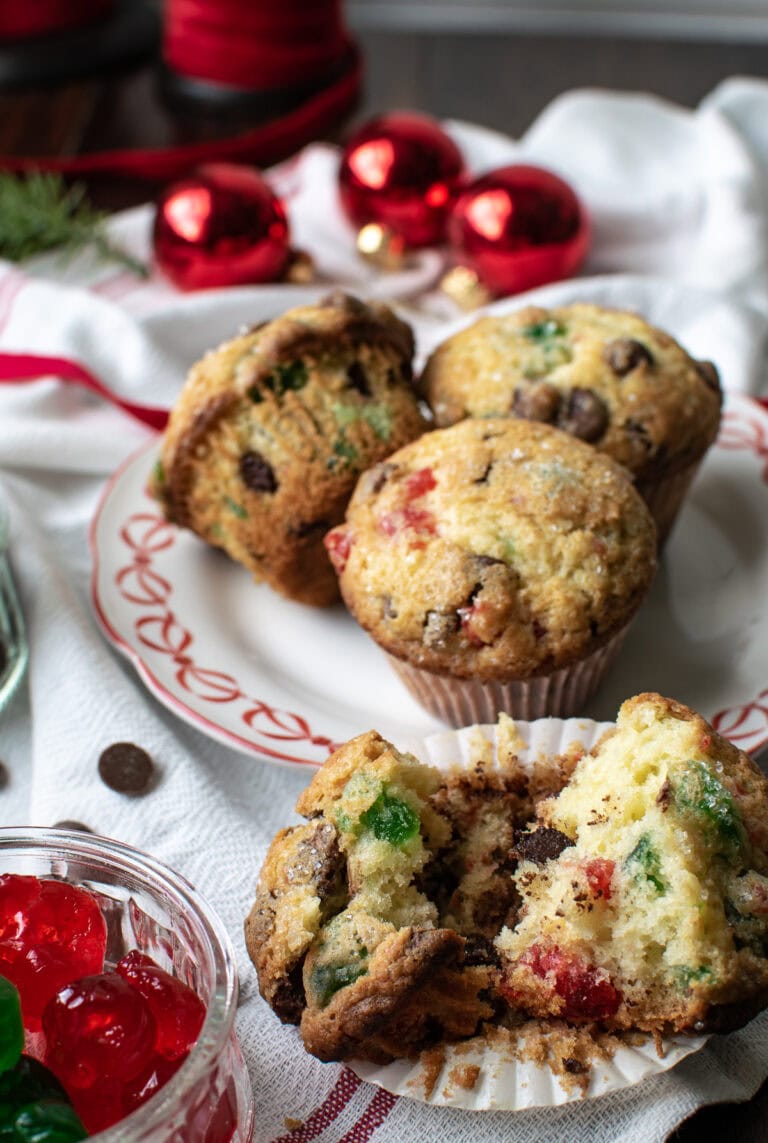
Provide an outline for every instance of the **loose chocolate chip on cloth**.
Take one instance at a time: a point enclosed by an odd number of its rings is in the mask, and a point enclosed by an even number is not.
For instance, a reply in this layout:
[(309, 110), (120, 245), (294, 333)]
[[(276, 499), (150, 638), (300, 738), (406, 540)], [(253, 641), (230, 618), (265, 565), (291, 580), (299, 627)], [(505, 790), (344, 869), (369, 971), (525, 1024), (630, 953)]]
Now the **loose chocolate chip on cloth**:
[(100, 776), (106, 785), (117, 792), (132, 795), (146, 794), (152, 783), (155, 771), (154, 764), (150, 756), (143, 748), (128, 742), (117, 742), (106, 748), (100, 755), (98, 766)]
[(87, 833), (92, 833), (94, 832), (90, 827), (79, 821), (70, 819), (63, 819), (65, 820), (56, 821), (51, 828), (59, 829), (63, 829)]

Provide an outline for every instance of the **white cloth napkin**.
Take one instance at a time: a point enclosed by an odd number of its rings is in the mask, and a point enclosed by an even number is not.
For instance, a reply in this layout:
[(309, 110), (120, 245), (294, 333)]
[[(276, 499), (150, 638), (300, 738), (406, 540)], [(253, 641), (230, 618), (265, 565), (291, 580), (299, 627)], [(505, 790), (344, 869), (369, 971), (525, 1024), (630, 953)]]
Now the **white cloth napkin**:
[[(436, 1109), (382, 1095), (336, 1065), (324, 1065), (303, 1053), (294, 1029), (281, 1026), (260, 999), (240, 934), (261, 860), (276, 829), (294, 820), (292, 806), (308, 775), (225, 749), (159, 706), (97, 629), (89, 601), (88, 525), (107, 474), (152, 436), (149, 431), (91, 397), (51, 379), (28, 385), (0, 387), (0, 479), (12, 520), (12, 560), (29, 629), (31, 656), (27, 682), (0, 721), (0, 756), (11, 771), (11, 784), (0, 793), (0, 824), (43, 824), (73, 818), (152, 853), (189, 877), (217, 908), (235, 943), (243, 985), (238, 1030), (254, 1083), (258, 1141), (283, 1138), (285, 1117), (305, 1121), (293, 1143), (430, 1139), (492, 1141), (534, 1138), (545, 1141), (661, 1139), (686, 1115), (708, 1101), (749, 1098), (768, 1073), (768, 1017), (711, 1044), (672, 1071), (613, 1096), (557, 1109), (507, 1114)], [(545, 302), (582, 298), (637, 309), (678, 336), (696, 354), (719, 362), (727, 388), (764, 393), (768, 315), (768, 84), (736, 79), (719, 88), (693, 113), (647, 96), (588, 91), (566, 95), (547, 108), (519, 143), (466, 123), (448, 125), (476, 171), (520, 158), (553, 168), (576, 186), (594, 218), (594, 246), (581, 278), (531, 294)], [(66, 267), (45, 257), (23, 272), (0, 262), (0, 349), (77, 357), (118, 392), (154, 404), (171, 403), (192, 360), (241, 326), (275, 314), (328, 288), (268, 286), (181, 296), (155, 275), (146, 283), (83, 258)], [(287, 203), (295, 243), (311, 252), (326, 279), (367, 294), (399, 301), (416, 328), (422, 355), (439, 339), (457, 314), (435, 290), (442, 257), (431, 250), (397, 276), (379, 276), (356, 259), (353, 234), (335, 204), (334, 149), (316, 144), (271, 174)], [(133, 800), (106, 789), (95, 768), (102, 747), (119, 740), (137, 741), (151, 752), (163, 775), (156, 790)], [(138, 256), (148, 257), (151, 210), (147, 206), (114, 218), (112, 232)]]

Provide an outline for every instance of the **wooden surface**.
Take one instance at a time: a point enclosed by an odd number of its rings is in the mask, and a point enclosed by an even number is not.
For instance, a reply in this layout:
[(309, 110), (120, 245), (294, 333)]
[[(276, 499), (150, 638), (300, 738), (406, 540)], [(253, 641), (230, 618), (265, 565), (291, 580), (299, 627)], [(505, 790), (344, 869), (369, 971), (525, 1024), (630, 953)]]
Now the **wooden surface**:
[[(733, 75), (768, 76), (768, 50), (759, 45), (666, 42), (497, 35), (422, 34), (366, 31), (359, 36), (367, 58), (367, 90), (356, 118), (400, 106), (428, 111), (438, 116), (463, 118), (518, 136), (548, 102), (562, 91), (581, 86), (647, 91), (692, 107), (722, 80)], [(150, 66), (121, 75), (85, 80), (48, 90), (0, 92), (0, 152), (25, 155), (68, 154), (119, 147), (149, 147), (230, 134), (246, 125), (200, 113), (178, 115), (161, 102), (155, 70)], [(729, 1135), (743, 1143), (764, 1143), (768, 1138), (768, 1085), (747, 1105), (725, 1105), (700, 1111), (670, 1137), (670, 1143), (695, 1143)], [(112, 209), (144, 202), (153, 189), (140, 183), (116, 183), (103, 180), (91, 185), (91, 196), (100, 205)]]

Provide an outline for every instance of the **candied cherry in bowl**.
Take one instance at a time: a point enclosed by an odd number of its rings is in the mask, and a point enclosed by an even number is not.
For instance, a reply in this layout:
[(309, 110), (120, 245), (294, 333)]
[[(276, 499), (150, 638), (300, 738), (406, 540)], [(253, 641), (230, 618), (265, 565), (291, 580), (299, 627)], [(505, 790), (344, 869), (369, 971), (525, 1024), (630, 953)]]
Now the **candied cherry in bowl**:
[[(244, 1143), (252, 1138), (253, 1112), (249, 1080), (232, 1030), (238, 992), (233, 957), (225, 931), (208, 906), (182, 878), (149, 857), (109, 839), (58, 830), (0, 829), (0, 1031), (9, 1027), (2, 1014), (18, 1007), (21, 1061), (0, 1057), (0, 1140), (7, 1137), (2, 1083), (16, 1084), (10, 1067), (38, 1068), (59, 1094), (35, 1096), (22, 1110), (33, 1117), (7, 1138), (65, 1143), (99, 1133), (102, 1143)], [(10, 1007), (3, 1008), (3, 987), (11, 996)], [(42, 1114), (52, 1101), (57, 1102), (48, 1119)]]

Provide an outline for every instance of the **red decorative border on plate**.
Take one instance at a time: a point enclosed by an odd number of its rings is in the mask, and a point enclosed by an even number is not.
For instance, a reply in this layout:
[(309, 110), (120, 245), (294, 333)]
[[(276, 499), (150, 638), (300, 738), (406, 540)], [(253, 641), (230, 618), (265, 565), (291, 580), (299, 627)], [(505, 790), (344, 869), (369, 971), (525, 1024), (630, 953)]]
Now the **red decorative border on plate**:
[[(714, 729), (745, 750), (756, 751), (768, 743), (768, 688), (765, 688), (750, 702), (725, 708), (714, 715), (711, 720)], [(720, 432), (716, 443), (718, 447), (729, 450), (752, 452), (763, 465), (761, 475), (763, 482), (768, 484), (768, 421), (761, 405), (756, 402), (749, 403), (756, 416), (749, 416), (741, 410), (724, 413)]]
[[(280, 710), (245, 693), (234, 677), (224, 672), (199, 665), (193, 656), (194, 636), (178, 619), (171, 606), (173, 586), (155, 567), (155, 557), (174, 545), (179, 534), (177, 529), (158, 514), (150, 512), (135, 512), (123, 523), (117, 534), (130, 553), (130, 560), (114, 573), (114, 585), (124, 601), (141, 610), (133, 624), (136, 638), (152, 655), (169, 656), (175, 668), (175, 676), (178, 686), (199, 701), (221, 704), (241, 702), (246, 706), (239, 717), (254, 737), (243, 738), (218, 726), (217, 731), (254, 747), (266, 755), (286, 762), (317, 766), (339, 745), (328, 737), (316, 734), (305, 718), (292, 712)], [(301, 743), (317, 748), (322, 754), (315, 760), (279, 749), (277, 743)], [(170, 698), (174, 698), (153, 675), (153, 685)], [(102, 623), (108, 624), (94, 592), (94, 597)], [(112, 637), (124, 645), (110, 627)]]

